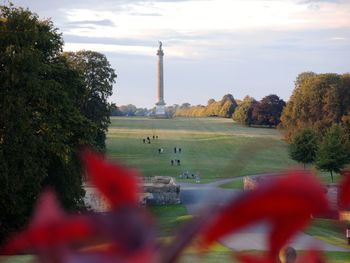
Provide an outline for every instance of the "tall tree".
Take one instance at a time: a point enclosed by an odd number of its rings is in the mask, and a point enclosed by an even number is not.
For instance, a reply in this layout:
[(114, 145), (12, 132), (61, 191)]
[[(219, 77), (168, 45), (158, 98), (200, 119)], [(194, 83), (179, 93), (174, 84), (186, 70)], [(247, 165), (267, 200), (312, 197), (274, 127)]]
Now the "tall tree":
[(299, 133), (295, 135), (292, 142), (289, 147), (289, 153), (292, 159), (298, 162), (303, 163), (304, 167), (304, 169), (306, 164), (313, 163), (315, 159), (316, 153), (318, 146), (318, 136), (316, 132), (314, 130), (310, 129), (304, 129), (299, 132)]
[(298, 130), (306, 128), (310, 128), (315, 129), (322, 134), (335, 123), (340, 123), (342, 116), (346, 115), (350, 110), (350, 78), (349, 74), (340, 75), (334, 74), (317, 74), (308, 72), (300, 74), (297, 78), (295, 88), (291, 97), (283, 111), (281, 117), (281, 123), (280, 127), (286, 139), (290, 141)]
[(323, 139), (319, 146), (319, 147), (316, 153), (316, 166), (320, 169), (330, 172), (332, 181), (333, 183), (333, 172), (339, 173), (349, 161), (348, 156), (343, 130), (339, 125), (335, 124), (330, 128), (329, 128), (325, 134)]
[(343, 129), (344, 134), (344, 138), (345, 144), (347, 148), (348, 160), (350, 163), (350, 114), (347, 115), (342, 117), (342, 121), (341, 125)]
[(252, 123), (252, 111), (255, 104), (257, 103), (255, 99), (251, 97), (247, 96), (243, 99), (243, 100), (241, 104), (238, 105), (234, 112), (233, 117), (232, 115), (233, 120), (234, 120), (243, 125), (250, 126)]
[(43, 187), (49, 185), (56, 189), (64, 206), (70, 210), (77, 209), (82, 206), (82, 198), (84, 194), (82, 187), (82, 178), (77, 154), (78, 148), (82, 145), (89, 145), (92, 141), (92, 136), (95, 132), (95, 126), (79, 112), (76, 104), (83, 89), (83, 81), (75, 70), (71, 69), (68, 64), (60, 55), (63, 43), (60, 35), (49, 20), (40, 20), (38, 16), (27, 10), (10, 6), (0, 6), (0, 13), (0, 150), (0, 240), (5, 238), (8, 234), (23, 226), (31, 212), (34, 203)]
[(285, 103), (285, 102), (276, 95), (272, 94), (265, 97), (258, 103), (254, 105), (252, 113), (253, 121), (254, 119), (254, 124), (260, 125), (277, 126), (280, 122), (280, 117), (283, 109), (286, 104)]
[(232, 94), (225, 94), (220, 102), (220, 109), (218, 113), (219, 116), (226, 118), (232, 118), (232, 115), (235, 110), (237, 106), (237, 104)]
[(114, 69), (111, 66), (105, 55), (92, 51), (79, 51), (77, 52), (69, 52), (65, 53), (65, 56), (71, 64), (73, 68), (77, 69), (82, 75), (84, 77), (85, 89), (81, 96), (81, 100), (79, 103), (81, 111), (84, 115), (96, 125), (97, 129), (95, 138), (96, 146), (99, 150), (104, 151), (105, 149), (105, 144), (106, 134), (110, 120), (110, 114), (111, 112), (110, 105), (107, 101), (108, 97), (112, 95), (113, 85), (117, 76)]

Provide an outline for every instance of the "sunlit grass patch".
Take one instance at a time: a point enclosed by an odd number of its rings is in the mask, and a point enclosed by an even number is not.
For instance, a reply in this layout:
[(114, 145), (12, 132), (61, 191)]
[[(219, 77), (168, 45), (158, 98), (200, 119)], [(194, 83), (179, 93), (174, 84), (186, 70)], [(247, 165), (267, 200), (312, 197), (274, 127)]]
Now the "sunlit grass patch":
[[(282, 170), (296, 164), (288, 157), (287, 144), (281, 140), (281, 136), (276, 129), (250, 128), (239, 125), (229, 119), (211, 118), (178, 118), (167, 120), (119, 117), (112, 120), (107, 139), (107, 156), (111, 159), (117, 159), (127, 165), (139, 169), (142, 174), (148, 176), (161, 175), (179, 178), (179, 175), (186, 171), (190, 173), (198, 172), (202, 180), (204, 179), (229, 178), (238, 176), (256, 174)], [(181, 159), (181, 166), (171, 166), (171, 159)], [(173, 147), (182, 147), (182, 154), (177, 154), (173, 152)], [(141, 142), (147, 136), (151, 137), (151, 144)], [(164, 153), (158, 155), (158, 148), (164, 148)], [(159, 136), (159, 140), (152, 140), (153, 135)]]
[(221, 188), (230, 189), (243, 189), (244, 185), (243, 178), (239, 178), (231, 182), (220, 185)]

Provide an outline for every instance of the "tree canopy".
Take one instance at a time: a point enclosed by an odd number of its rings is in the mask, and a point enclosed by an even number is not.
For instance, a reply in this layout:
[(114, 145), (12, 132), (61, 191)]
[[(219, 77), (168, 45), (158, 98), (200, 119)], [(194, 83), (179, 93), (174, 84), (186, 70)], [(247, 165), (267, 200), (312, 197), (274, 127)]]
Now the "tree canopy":
[[(80, 106), (82, 101), (82, 96), (86, 91), (86, 80), (80, 72), (73, 68), (66, 58), (62, 56), (62, 48), (63, 42), (61, 36), (50, 20), (40, 20), (38, 16), (28, 10), (11, 6), (0, 6), (0, 145), (0, 239), (4, 239), (8, 234), (22, 227), (25, 223), (32, 210), (33, 205), (42, 189), (47, 186), (54, 188), (65, 208), (71, 210), (79, 209), (83, 207), (82, 173), (78, 155), (79, 148), (83, 146), (95, 145), (96, 134), (99, 128), (93, 118), (84, 112)], [(104, 93), (109, 94), (109, 90)]]
[(241, 124), (246, 126), (255, 125), (273, 126), (277, 126), (280, 122), (280, 117), (283, 109), (286, 103), (276, 95), (272, 94), (264, 97), (261, 101), (257, 101), (253, 98), (247, 95), (243, 100), (237, 107), (232, 117), (236, 121)]
[(84, 78), (84, 90), (80, 97), (79, 105), (81, 113), (95, 124), (97, 128), (95, 139), (97, 148), (101, 150), (105, 150), (105, 144), (106, 134), (110, 120), (111, 108), (107, 100), (112, 94), (113, 84), (117, 76), (114, 70), (111, 66), (105, 55), (92, 51), (79, 51), (77, 52), (68, 52), (64, 54), (67, 59), (73, 68), (79, 71)]
[(253, 106), (252, 115), (253, 123), (256, 125), (266, 125), (271, 127), (273, 126), (277, 126), (280, 122), (280, 117), (283, 109), (285, 105), (286, 105), (284, 101), (274, 94), (266, 96), (259, 102), (254, 104)]
[(350, 74), (345, 74), (341, 75), (328, 73), (329, 74), (317, 74), (310, 72), (302, 73), (297, 77), (295, 84), (295, 88), (291, 97), (283, 111), (281, 117), (281, 127), (285, 137), (289, 142), (297, 131), (304, 128), (312, 128), (322, 134), (335, 123), (340, 123), (343, 116), (347, 115), (350, 111)]
[(345, 166), (349, 162), (349, 158), (348, 149), (345, 141), (344, 132), (342, 128), (339, 125), (335, 124), (327, 130), (322, 140), (316, 153), (316, 165), (319, 169), (327, 171), (331, 173), (331, 178), (333, 183), (333, 172), (339, 173)]
[(227, 118), (231, 118), (233, 113), (237, 106), (237, 104), (234, 98), (231, 94), (226, 94), (220, 101), (216, 101), (213, 99), (209, 99), (207, 106), (201, 105), (193, 106), (191, 107), (189, 103), (184, 103), (181, 107), (176, 110), (176, 116), (193, 117), (202, 117), (215, 116)]
[(305, 164), (313, 163), (315, 159), (316, 153), (318, 146), (318, 136), (316, 132), (314, 130), (310, 129), (305, 129), (298, 132), (293, 139), (292, 142), (289, 147), (289, 153), (292, 159), (298, 162), (303, 163), (305, 168)]
[(249, 96), (246, 96), (243, 100), (237, 107), (233, 115), (233, 119), (239, 123), (243, 125), (250, 126), (253, 122), (252, 115), (252, 111), (254, 107), (254, 106), (257, 102), (255, 99)]

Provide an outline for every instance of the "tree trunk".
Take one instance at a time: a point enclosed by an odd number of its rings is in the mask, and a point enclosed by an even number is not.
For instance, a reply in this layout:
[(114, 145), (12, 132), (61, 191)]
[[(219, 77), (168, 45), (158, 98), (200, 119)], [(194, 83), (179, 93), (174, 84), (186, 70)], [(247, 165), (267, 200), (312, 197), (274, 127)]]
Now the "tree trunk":
[(331, 175), (332, 184), (334, 182), (333, 179), (333, 175), (332, 171), (330, 171)]

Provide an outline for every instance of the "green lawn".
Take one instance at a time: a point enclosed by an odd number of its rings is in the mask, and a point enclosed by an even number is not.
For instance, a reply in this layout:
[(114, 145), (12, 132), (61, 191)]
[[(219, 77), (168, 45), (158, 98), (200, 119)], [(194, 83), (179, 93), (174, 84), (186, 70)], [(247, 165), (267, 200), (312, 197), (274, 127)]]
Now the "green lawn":
[(347, 245), (347, 241), (345, 235), (345, 231), (346, 225), (344, 225), (338, 221), (337, 220), (323, 219), (315, 219), (311, 225), (304, 232), (318, 239), (334, 245), (350, 249), (350, 246)]
[(224, 184), (220, 185), (221, 188), (230, 189), (243, 189), (244, 187), (244, 185), (243, 178), (238, 178), (231, 182)]
[[(157, 119), (130, 117), (112, 117), (111, 123), (107, 137), (107, 153), (109, 158), (118, 160), (127, 165), (138, 168), (143, 175), (150, 176), (161, 175), (178, 177), (183, 171), (199, 172), (203, 182), (217, 178), (225, 178), (276, 171), (287, 168), (296, 164), (288, 157), (287, 144), (281, 140), (281, 136), (278, 130), (265, 128), (248, 128), (234, 123), (231, 119), (213, 118), (191, 118)], [(143, 144), (142, 139), (148, 136), (151, 137), (158, 134), (159, 140), (151, 140), (152, 144)], [(170, 159), (181, 159), (181, 166), (170, 166)], [(173, 147), (182, 147), (182, 154), (174, 154)], [(158, 154), (158, 148), (164, 148), (164, 154)]]
[(148, 207), (150, 212), (156, 219), (157, 229), (160, 231), (159, 234), (162, 237), (168, 237), (173, 236), (177, 228), (184, 222), (192, 218), (192, 216), (187, 214), (186, 206), (179, 204), (177, 205), (166, 205), (152, 206)]

